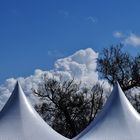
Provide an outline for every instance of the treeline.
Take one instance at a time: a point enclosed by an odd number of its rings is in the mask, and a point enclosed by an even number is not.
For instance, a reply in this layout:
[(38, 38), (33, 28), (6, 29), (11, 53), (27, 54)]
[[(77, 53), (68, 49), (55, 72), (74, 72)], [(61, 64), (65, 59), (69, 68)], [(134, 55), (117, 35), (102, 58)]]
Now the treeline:
[[(65, 81), (57, 80), (54, 78), (48, 79), (48, 77), (44, 76), (42, 83), (38, 85), (38, 89), (33, 91), (34, 94), (40, 98), (40, 103), (35, 105), (35, 108), (45, 121), (54, 129), (61, 134), (69, 138), (72, 138), (80, 133), (84, 129), (88, 126), (90, 122), (94, 120), (98, 113), (102, 108), (105, 102), (107, 97), (104, 93), (103, 86), (98, 83), (91, 88), (84, 87), (80, 85), (80, 80), (78, 84), (74, 79)], [(109, 48), (104, 48), (97, 61), (98, 65), (97, 70), (100, 74), (101, 78), (107, 79), (110, 84), (113, 85), (118, 81), (120, 85), (124, 92), (126, 92), (134, 88), (140, 87), (140, 54), (134, 57), (127, 53), (123, 51), (123, 44), (118, 44), (120, 45), (112, 46)], [(132, 95), (131, 93), (127, 94), (128, 98), (139, 113), (140, 111), (140, 94), (136, 94)]]

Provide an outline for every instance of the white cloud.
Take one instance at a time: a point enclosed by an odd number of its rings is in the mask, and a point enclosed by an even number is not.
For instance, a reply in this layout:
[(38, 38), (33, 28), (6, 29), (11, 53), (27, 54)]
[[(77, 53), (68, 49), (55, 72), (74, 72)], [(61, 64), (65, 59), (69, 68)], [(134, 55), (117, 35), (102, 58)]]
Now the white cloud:
[[(96, 60), (98, 56), (98, 53), (94, 52), (91, 48), (89, 48), (85, 50), (81, 50), (70, 56), (69, 57), (57, 60), (55, 64), (55, 70), (57, 73), (59, 72), (63, 73), (68, 72), (71, 76), (72, 77), (78, 78), (80, 80), (85, 83), (88, 81), (89, 83), (93, 83), (93, 82), (98, 80), (98, 73), (96, 71)], [(88, 79), (91, 78), (90, 80)], [(92, 76), (89, 76), (90, 75)]]
[(133, 47), (139, 47), (140, 45), (140, 36), (137, 35), (133, 33), (126, 34), (118, 31), (115, 31), (113, 34), (114, 37), (122, 40), (122, 43), (126, 44), (124, 45), (129, 45)]
[(113, 34), (114, 37), (116, 38), (120, 38), (124, 37), (123, 33), (119, 31), (115, 31)]
[(140, 36), (139, 36), (135, 34), (131, 33), (127, 38), (125, 38), (124, 42), (126, 45), (130, 45), (136, 47), (140, 47)]
[(95, 17), (91, 16), (87, 17), (87, 19), (88, 20), (92, 23), (94, 24), (97, 23), (97, 19)]
[[(90, 48), (87, 49), (78, 51), (72, 55), (62, 59), (58, 59), (55, 63), (54, 69), (49, 71), (45, 71), (39, 70), (40, 69), (35, 70), (34, 74), (30, 76), (23, 78), (25, 77), (20, 77), (16, 79), (12, 78), (6, 80), (4, 84), (0, 86), (0, 107), (2, 107), (10, 95), (10, 94), (12, 91), (17, 80), (20, 82), (23, 89), (28, 98), (30, 99), (32, 103), (37, 102), (37, 101), (36, 97), (32, 94), (32, 90), (30, 89), (36, 89), (38, 84), (41, 83), (44, 74), (49, 78), (54, 77), (59, 79), (61, 75), (61, 79), (64, 80), (72, 79), (74, 76), (75, 80), (79, 80), (82, 82), (82, 85), (90, 86), (97, 82), (99, 80), (98, 78), (98, 74), (96, 70), (97, 65), (96, 60), (98, 57), (98, 53), (97, 53), (93, 50)], [(105, 80), (104, 84), (107, 90), (109, 86), (107, 82)], [(102, 83), (104, 82), (100, 80), (101, 84)]]

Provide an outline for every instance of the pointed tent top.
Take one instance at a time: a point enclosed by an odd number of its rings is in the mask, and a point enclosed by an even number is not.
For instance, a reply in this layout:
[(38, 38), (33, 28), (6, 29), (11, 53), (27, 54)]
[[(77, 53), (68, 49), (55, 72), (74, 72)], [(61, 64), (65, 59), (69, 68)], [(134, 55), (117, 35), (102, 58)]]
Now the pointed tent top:
[(1, 111), (0, 116), (0, 137), (4, 139), (8, 139), (13, 140), (17, 139), (20, 140), (32, 140), (30, 139), (39, 140), (40, 138), (43, 140), (58, 139), (62, 140), (66, 140), (68, 139), (64, 137), (59, 134), (55, 131), (43, 121), (43, 120), (34, 109), (30, 104), (27, 99), (18, 81), (17, 82), (13, 91), (7, 102)]
[(9, 98), (10, 100), (11, 96), (15, 95), (14, 94), (18, 95), (19, 94), (23, 94), (24, 96), (23, 89), (22, 89), (20, 84), (19, 81), (16, 81), (13, 91)]
[(22, 89), (20, 84), (18, 80), (17, 81), (16, 83), (13, 91), (12, 94), (17, 93), (15, 94), (19, 94), (23, 92), (23, 89)]
[[(125, 95), (121, 88), (119, 83), (117, 81), (116, 84), (114, 86), (109, 98), (112, 98), (110, 97), (113, 96), (113, 97), (116, 96), (117, 96), (118, 99), (121, 99), (124, 98), (124, 100), (128, 100)], [(121, 95), (121, 98), (120, 97)], [(112, 99), (110, 99), (110, 100), (111, 100)]]
[(114, 87), (115, 88), (119, 89), (117, 90), (121, 92), (117, 92), (123, 94), (125, 93), (123, 92), (121, 87), (120, 86), (119, 82), (117, 81)]
[(20, 84), (18, 80), (17, 79), (15, 87), (16, 85), (20, 86)]
[(17, 79), (16, 85), (15, 83), (15, 88), (21, 88), (19, 81)]
[(123, 92), (118, 82), (117, 82), (113, 89), (113, 90), (106, 103), (101, 111), (98, 115), (96, 119), (92, 122), (91, 123), (82, 133), (78, 135), (75, 139), (79, 140), (91, 140), (95, 139), (102, 140), (113, 140), (111, 139), (121, 140), (128, 139), (126, 140), (135, 139), (139, 139), (140, 120), (140, 116), (139, 115), (130, 103)]
[(115, 84), (111, 93), (110, 96), (113, 96), (115, 94), (120, 94), (117, 96), (124, 95), (124, 92), (123, 92), (121, 87), (120, 86), (119, 82), (117, 81)]

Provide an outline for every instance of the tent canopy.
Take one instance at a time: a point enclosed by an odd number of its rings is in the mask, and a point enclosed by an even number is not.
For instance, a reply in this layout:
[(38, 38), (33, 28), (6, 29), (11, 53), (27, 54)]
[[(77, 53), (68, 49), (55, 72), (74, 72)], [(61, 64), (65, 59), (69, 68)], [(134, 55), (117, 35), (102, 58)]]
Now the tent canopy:
[(22, 89), (18, 82), (17, 82), (16, 86), (9, 99), (5, 105), (0, 113), (0, 140), (43, 140), (57, 140), (55, 139), (62, 140), (66, 140), (68, 139), (64, 137), (59, 134), (55, 131), (49, 126), (43, 120), (29, 103), (27, 99), (24, 94)]
[(112, 92), (105, 105), (102, 110), (97, 117), (82, 133), (78, 135), (75, 139), (79, 140), (139, 140), (140, 138), (140, 117), (139, 115), (130, 103), (124, 94), (118, 83), (117, 83)]

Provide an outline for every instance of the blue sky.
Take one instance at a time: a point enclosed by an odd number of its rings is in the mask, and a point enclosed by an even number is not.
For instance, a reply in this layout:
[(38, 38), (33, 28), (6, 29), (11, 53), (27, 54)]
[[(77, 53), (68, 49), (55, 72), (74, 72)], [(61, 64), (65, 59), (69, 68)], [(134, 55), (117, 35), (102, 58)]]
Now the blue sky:
[(122, 42), (125, 44), (125, 49), (133, 55), (140, 51), (140, 17), (139, 19), (140, 7), (139, 9), (140, 1), (138, 0), (39, 0), (1, 0), (0, 3), (0, 83), (3, 83), (5, 79), (12, 77), (27, 76), (33, 73), (35, 69), (39, 68), (43, 70), (51, 69), (53, 66), (55, 60), (59, 58), (68, 56), (78, 50), (90, 47), (99, 52), (105, 47), (109, 47), (110, 45)]

